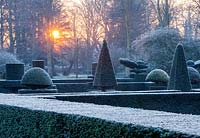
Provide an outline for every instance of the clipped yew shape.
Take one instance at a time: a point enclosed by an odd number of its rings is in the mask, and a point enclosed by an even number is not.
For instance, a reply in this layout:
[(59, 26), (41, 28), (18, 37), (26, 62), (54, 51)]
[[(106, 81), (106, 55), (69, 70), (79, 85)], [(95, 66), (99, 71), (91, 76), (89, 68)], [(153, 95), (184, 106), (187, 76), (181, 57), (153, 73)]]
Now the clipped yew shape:
[(22, 63), (15, 63), (11, 64), (6, 64), (6, 80), (21, 80), (23, 75), (24, 75), (24, 64)]
[(188, 71), (191, 83), (192, 84), (199, 84), (200, 82), (200, 75), (198, 71), (194, 68), (192, 67), (188, 67)]
[(183, 48), (182, 44), (178, 44), (176, 48), (175, 52), (171, 69), (170, 76), (170, 80), (168, 86), (168, 90), (182, 90), (180, 91), (186, 92), (191, 91), (191, 85), (189, 77), (188, 70), (185, 58), (184, 48)]
[(45, 61), (43, 60), (32, 60), (32, 67), (39, 67), (43, 69), (45, 69)]
[(159, 69), (155, 69), (153, 70), (149, 73), (148, 74), (145, 80), (148, 81), (154, 82), (157, 83), (163, 83), (167, 84), (169, 80), (169, 76), (168, 75), (164, 70)]
[(38, 67), (34, 67), (30, 69), (24, 74), (24, 76), (22, 78), (21, 84), (32, 89), (35, 89), (46, 88), (50, 86), (52, 86), (53, 83), (49, 75), (44, 69)]
[(103, 91), (106, 91), (106, 89), (110, 89), (114, 88), (117, 84), (114, 71), (112, 63), (106, 41), (104, 39), (103, 44), (100, 54), (97, 66), (95, 75), (93, 85), (98, 88), (99, 88)]

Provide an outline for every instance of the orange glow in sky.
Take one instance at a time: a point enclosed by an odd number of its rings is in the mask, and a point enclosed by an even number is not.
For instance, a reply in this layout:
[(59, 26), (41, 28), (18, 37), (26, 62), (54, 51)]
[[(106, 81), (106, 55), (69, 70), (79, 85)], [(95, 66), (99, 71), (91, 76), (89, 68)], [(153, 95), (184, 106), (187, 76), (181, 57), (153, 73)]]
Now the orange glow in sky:
[(60, 36), (60, 34), (58, 30), (55, 30), (52, 32), (54, 39), (58, 39)]

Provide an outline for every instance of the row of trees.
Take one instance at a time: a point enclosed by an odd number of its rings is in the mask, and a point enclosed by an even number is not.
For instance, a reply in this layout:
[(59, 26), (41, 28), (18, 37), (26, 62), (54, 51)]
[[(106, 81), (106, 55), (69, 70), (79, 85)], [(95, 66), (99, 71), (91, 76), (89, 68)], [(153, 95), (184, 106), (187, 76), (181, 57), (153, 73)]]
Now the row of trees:
[(181, 36), (185, 38), (188, 42), (195, 41), (199, 40), (199, 20), (200, 4), (199, 0), (186, 1), (186, 3), (179, 3), (175, 0), (104, 0), (100, 1), (96, 0), (80, 0), (80, 2), (73, 4), (72, 8), (76, 10), (76, 15), (78, 22), (75, 30), (79, 30), (81, 32), (77, 32), (77, 37), (83, 40), (88, 48), (86, 50), (88, 55), (85, 58), (88, 64), (87, 69), (90, 67), (92, 60), (95, 61), (99, 52), (100, 42), (104, 39), (108, 40), (108, 43), (111, 50), (115, 68), (117, 70), (122, 69), (118, 62), (119, 57), (124, 57), (133, 58), (132, 51), (131, 43), (135, 40), (141, 35), (145, 33), (156, 29), (168, 27), (169, 28), (174, 28), (178, 30)]
[[(100, 51), (100, 47), (103, 39), (106, 39), (111, 50), (112, 54), (111, 53), (114, 63), (117, 70), (118, 62), (118, 57), (130, 56), (131, 46), (131, 42), (136, 39), (139, 35), (143, 33), (149, 29), (149, 24), (146, 19), (147, 17), (146, 11), (147, 5), (147, 1), (143, 0), (137, 1), (139, 0), (100, 0), (102, 1), (96, 0), (81, 0), (78, 2), (71, 1), (71, 5), (67, 11), (68, 13), (73, 12), (73, 16), (68, 16), (71, 17), (71, 23), (75, 28), (72, 30), (75, 31), (76, 36), (81, 42), (82, 47), (86, 46), (85, 47), (86, 54), (79, 54), (85, 56), (85, 58), (79, 58), (86, 60), (78, 62), (86, 64), (82, 65), (87, 72), (90, 70), (92, 62), (96, 61)], [(75, 17), (75, 20), (72, 19)]]
[[(199, 15), (200, 11), (200, 4), (199, 0), (193, 0), (184, 5), (177, 4), (176, 0), (78, 0), (80, 1), (70, 0), (65, 1), (57, 0), (0, 0), (0, 48), (5, 49), (15, 54), (26, 63), (30, 63), (31, 59), (43, 59), (52, 58), (53, 54), (53, 61), (57, 68), (61, 65), (65, 74), (69, 74), (70, 70), (75, 69), (86, 73), (90, 71), (91, 65), (92, 62), (96, 61), (100, 51), (101, 44), (104, 38), (108, 41), (108, 45), (111, 51), (114, 65), (116, 71), (120, 71), (121, 67), (118, 62), (119, 57), (126, 57), (133, 58), (132, 51), (132, 42), (137, 39), (140, 35), (152, 30), (160, 28), (169, 27), (175, 28), (180, 31), (180, 34), (189, 41), (198, 40), (199, 38), (199, 27), (200, 19)], [(59, 29), (61, 37), (58, 39), (54, 39), (52, 35), (52, 30)], [(51, 55), (46, 53), (54, 53)], [(52, 63), (47, 64), (52, 66)]]
[[(136, 59), (142, 59), (150, 63), (150, 69), (159, 68), (163, 69), (169, 73), (170, 68), (172, 61), (172, 56), (174, 52), (176, 45), (180, 42), (182, 42), (186, 51), (186, 55), (187, 59), (193, 60), (195, 61), (200, 59), (200, 50), (199, 43), (200, 45), (199, 36), (199, 7), (200, 1), (191, 1), (186, 5), (177, 5), (181, 8), (177, 9), (175, 4), (170, 3), (168, 2), (173, 2), (168, 0), (162, 1), (157, 0), (155, 4), (152, 2), (153, 7), (157, 10), (155, 18), (156, 19), (155, 28), (139, 37), (132, 42), (134, 57)], [(181, 12), (183, 14), (177, 14)]]

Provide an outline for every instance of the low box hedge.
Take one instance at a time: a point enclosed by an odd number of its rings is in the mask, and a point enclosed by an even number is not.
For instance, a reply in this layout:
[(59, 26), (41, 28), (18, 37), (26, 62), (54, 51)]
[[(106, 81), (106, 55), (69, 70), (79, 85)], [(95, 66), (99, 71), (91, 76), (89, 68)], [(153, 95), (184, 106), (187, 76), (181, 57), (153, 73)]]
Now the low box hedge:
[(89, 87), (88, 83), (55, 83), (56, 87), (57, 88), (59, 93), (63, 93), (78, 92), (88, 92), (89, 88)]
[(35, 111), (23, 108), (0, 105), (0, 137), (3, 138), (13, 137), (18, 138), (25, 138), (29, 137), (38, 138), (93, 138), (135, 138), (133, 137), (140, 138), (146, 137), (151, 138), (184, 138), (199, 137), (197, 136), (184, 134), (176, 132), (172, 132), (158, 128), (149, 128), (135, 125), (131, 124), (125, 124), (107, 121), (99, 119), (86, 117), (75, 115), (59, 114), (59, 113), (40, 111)]
[(117, 86), (116, 85), (116, 90), (119, 91), (142, 91), (149, 90), (151, 85), (155, 85), (154, 84), (153, 82), (119, 82)]
[(65, 96), (55, 96), (55, 99), (63, 101), (77, 102), (84, 103), (92, 103), (100, 105), (108, 105), (120, 107), (139, 108), (141, 108), (147, 110), (153, 110), (170, 112), (177, 113), (187, 114), (200, 115), (200, 93), (197, 91), (200, 91), (200, 90), (196, 89), (197, 92), (180, 93), (182, 92), (171, 91), (171, 92), (166, 90), (161, 92), (157, 91), (146, 91), (141, 91), (141, 93), (134, 92), (126, 93), (124, 92), (114, 93), (94, 94), (87, 94), (89, 95), (84, 94)]

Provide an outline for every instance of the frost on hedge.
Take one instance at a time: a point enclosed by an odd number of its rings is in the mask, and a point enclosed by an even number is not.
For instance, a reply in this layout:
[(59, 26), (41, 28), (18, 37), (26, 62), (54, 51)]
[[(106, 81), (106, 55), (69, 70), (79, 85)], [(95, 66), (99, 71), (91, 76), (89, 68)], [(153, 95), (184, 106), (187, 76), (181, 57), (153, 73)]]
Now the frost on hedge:
[(151, 71), (147, 76), (145, 80), (148, 81), (154, 82), (157, 83), (168, 83), (169, 79), (169, 75), (163, 70), (159, 69), (155, 69)]
[(134, 55), (136, 59), (142, 59), (148, 63), (149, 63), (150, 70), (151, 69), (159, 68), (164, 70), (168, 72), (170, 71), (171, 59), (172, 56), (177, 45), (181, 38), (179, 31), (173, 28), (167, 28), (162, 28), (154, 30), (155, 31), (148, 32), (144, 34), (139, 37), (132, 43), (133, 53), (133, 57)]
[(52, 112), (30, 110), (23, 108), (0, 105), (0, 124), (1, 130), (0, 137), (4, 138), (15, 137), (20, 137), (24, 138), (28, 137), (35, 138), (41, 137), (48, 138), (48, 137), (53, 138), (80, 138), (78, 137), (85, 138), (122, 138), (120, 137), (127, 138), (143, 138), (141, 137), (150, 138), (154, 138), (185, 137), (195, 137), (194, 135), (186, 134), (180, 132), (172, 131), (160, 128), (148, 127), (132, 124), (123, 123), (119, 123), (115, 121), (111, 121), (105, 120), (98, 118), (93, 118), (85, 116), (76, 115), (72, 114), (63, 114)]
[(106, 41), (104, 39), (103, 44), (99, 58), (94, 79), (93, 85), (96, 87), (100, 88), (103, 91), (107, 90), (105, 89), (110, 89), (115, 87), (117, 84), (114, 71), (112, 63)]
[(178, 44), (175, 51), (174, 58), (173, 56), (173, 61), (170, 74), (170, 80), (168, 85), (168, 89), (171, 90), (180, 90), (184, 92), (191, 91), (191, 85), (189, 77), (188, 70), (185, 58), (184, 48), (183, 48), (182, 44)]
[(194, 84), (196, 84), (200, 83), (200, 75), (198, 71), (194, 68), (192, 67), (188, 67), (188, 71), (191, 83)]
[(19, 64), (22, 62), (18, 60), (15, 55), (12, 54), (5, 51), (2, 51), (1, 49), (0, 54), (0, 75), (1, 73), (0, 78), (4, 78), (5, 76), (2, 75), (5, 74), (6, 70), (5, 69), (5, 65), (8, 64)]
[(38, 67), (35, 67), (30, 69), (26, 72), (25, 72), (24, 76), (22, 78), (21, 84), (31, 88), (45, 88), (51, 86), (53, 84), (51, 79), (49, 75), (45, 70)]

